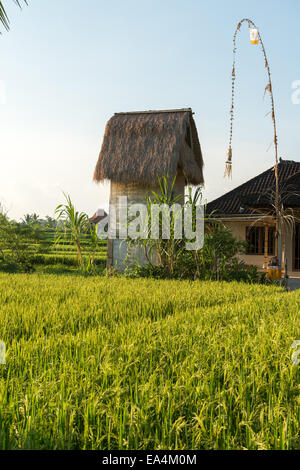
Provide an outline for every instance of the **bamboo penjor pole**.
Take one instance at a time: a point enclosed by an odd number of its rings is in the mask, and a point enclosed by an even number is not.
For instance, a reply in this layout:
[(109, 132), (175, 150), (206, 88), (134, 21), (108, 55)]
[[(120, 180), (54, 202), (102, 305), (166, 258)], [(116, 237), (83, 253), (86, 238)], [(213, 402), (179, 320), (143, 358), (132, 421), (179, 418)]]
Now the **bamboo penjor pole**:
[[(237, 35), (244, 23), (247, 23), (249, 28), (251, 27), (257, 31), (258, 41), (261, 47), (265, 61), (265, 66), (268, 76), (268, 83), (265, 89), (265, 92), (269, 92), (271, 103), (271, 114), (273, 125), (274, 138), (275, 158), (274, 174), (275, 176), (275, 211), (276, 233), (276, 237), (278, 238), (280, 234), (279, 219), (280, 214), (279, 209), (280, 200), (279, 195), (278, 166), (278, 143), (274, 99), (272, 85), (270, 68), (265, 48), (259, 31), (254, 22), (248, 19), (242, 19), (238, 24), (233, 37), (233, 56), (232, 79), (232, 100), (230, 112), (230, 132), (229, 145), (224, 176), (232, 177), (232, 143), (233, 131), (234, 109), (235, 77), (236, 79), (236, 67)], [(276, 245), (276, 256), (278, 256), (278, 242)], [(253, 44), (257, 44), (257, 42), (253, 42)]]

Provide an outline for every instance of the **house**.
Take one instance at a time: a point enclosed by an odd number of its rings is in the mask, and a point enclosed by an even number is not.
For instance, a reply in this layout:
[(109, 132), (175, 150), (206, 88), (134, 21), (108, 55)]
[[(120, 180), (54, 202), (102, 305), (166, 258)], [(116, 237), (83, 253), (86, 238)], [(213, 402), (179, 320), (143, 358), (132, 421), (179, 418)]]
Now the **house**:
[(89, 217), (89, 222), (96, 225), (105, 219), (108, 219), (108, 215), (104, 209), (98, 209), (94, 215), (90, 218)]
[[(184, 195), (185, 184), (199, 185), (203, 183), (203, 160), (197, 131), (191, 107), (186, 109), (117, 113), (108, 121), (98, 161), (95, 169), (94, 180), (98, 183), (108, 180), (110, 181), (110, 205), (115, 206), (118, 215), (119, 204), (121, 204), (119, 197), (126, 196), (128, 205), (135, 203), (146, 203), (147, 198), (152, 195), (152, 191), (159, 191), (158, 177), (168, 176), (170, 181), (176, 176), (176, 183), (174, 189), (175, 195)], [(116, 239), (108, 239), (108, 247), (107, 268), (115, 267), (121, 271), (124, 270), (128, 247), (124, 240)], [(147, 262), (139, 251), (131, 255), (139, 258), (141, 263)], [(117, 218), (116, 224), (120, 229), (120, 222)]]
[[(261, 269), (266, 269), (270, 259), (275, 253), (278, 241), (275, 235), (274, 205), (275, 197), (275, 181), (274, 168), (271, 168), (224, 195), (207, 204), (207, 213), (219, 219), (232, 230), (233, 235), (238, 239), (247, 241), (247, 252), (240, 257), (249, 265), (255, 265)], [(300, 220), (300, 162), (280, 159), (278, 166), (279, 191), (282, 213), (294, 217), (294, 224), (287, 223), (292, 217), (287, 217), (283, 229), (283, 235), (279, 243), (278, 248), (282, 260), (286, 261), (287, 273), (290, 277), (300, 277), (300, 224), (296, 221)]]

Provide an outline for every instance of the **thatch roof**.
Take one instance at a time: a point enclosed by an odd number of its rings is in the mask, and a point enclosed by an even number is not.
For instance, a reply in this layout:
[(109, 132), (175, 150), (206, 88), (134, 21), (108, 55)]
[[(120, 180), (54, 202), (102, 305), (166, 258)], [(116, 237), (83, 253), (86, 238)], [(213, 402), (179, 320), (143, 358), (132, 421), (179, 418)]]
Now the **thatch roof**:
[(203, 163), (202, 154), (192, 110), (188, 109), (123, 113), (117, 113), (108, 121), (101, 150), (94, 174), (94, 181), (99, 182), (109, 180), (119, 183), (135, 183), (150, 186), (157, 182), (157, 178), (168, 175), (173, 180), (178, 170), (182, 170), (187, 182), (191, 184), (198, 185), (203, 183)]

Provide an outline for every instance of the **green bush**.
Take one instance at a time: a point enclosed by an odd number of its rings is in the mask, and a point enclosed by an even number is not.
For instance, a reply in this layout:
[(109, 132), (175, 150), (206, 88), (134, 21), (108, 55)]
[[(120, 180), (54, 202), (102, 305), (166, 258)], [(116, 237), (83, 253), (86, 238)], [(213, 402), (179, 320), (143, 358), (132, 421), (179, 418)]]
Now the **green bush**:
[(32, 224), (28, 225), (9, 220), (5, 214), (0, 213), (0, 269), (7, 270), (21, 271), (30, 272), (34, 270), (34, 264), (33, 259), (35, 254), (43, 247), (45, 248), (48, 244), (44, 237), (45, 231), (37, 224)]
[[(236, 240), (233, 236), (231, 231), (219, 222), (214, 222), (210, 221), (207, 225), (204, 241), (203, 249), (196, 252), (192, 251), (182, 250), (175, 260), (172, 276), (173, 279), (190, 279), (236, 281), (265, 283), (264, 277), (260, 274), (255, 266), (249, 266), (237, 258), (237, 255), (242, 254), (245, 249), (245, 242)], [(126, 269), (125, 274), (128, 277), (150, 277), (160, 279), (166, 279), (171, 276), (165, 264), (141, 266), (135, 262)]]

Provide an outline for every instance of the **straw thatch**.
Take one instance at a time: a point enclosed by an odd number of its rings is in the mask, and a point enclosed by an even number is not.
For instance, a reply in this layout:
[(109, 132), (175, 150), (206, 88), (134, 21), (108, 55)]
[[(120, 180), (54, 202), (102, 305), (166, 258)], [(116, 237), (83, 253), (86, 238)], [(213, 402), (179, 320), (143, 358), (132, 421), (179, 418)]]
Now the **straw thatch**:
[(101, 150), (94, 174), (94, 180), (98, 182), (108, 180), (118, 183), (136, 183), (147, 186), (151, 186), (157, 183), (157, 178), (167, 175), (173, 179), (180, 169), (183, 173), (187, 183), (196, 185), (203, 184), (203, 163), (202, 154), (192, 110), (189, 108), (180, 110), (121, 113), (117, 113), (108, 121)]

